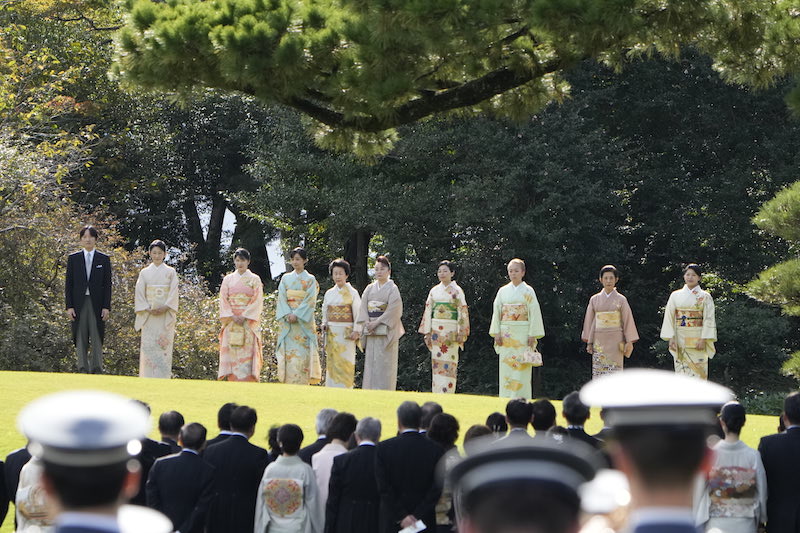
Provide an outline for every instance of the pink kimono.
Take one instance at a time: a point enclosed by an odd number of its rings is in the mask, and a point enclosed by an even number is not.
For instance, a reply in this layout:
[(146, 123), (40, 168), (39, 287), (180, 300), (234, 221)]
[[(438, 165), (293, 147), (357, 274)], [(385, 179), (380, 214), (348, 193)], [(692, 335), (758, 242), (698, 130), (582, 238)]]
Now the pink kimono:
[(584, 342), (593, 345), (592, 364), (592, 373), (593, 378), (623, 370), (623, 352), (626, 342), (636, 342), (639, 338), (631, 310), (626, 298), (615, 290), (608, 294), (604, 290), (592, 296), (587, 307), (583, 329), (581, 337)]
[[(220, 289), (220, 318), (223, 325), (219, 336), (220, 344), (220, 358), (218, 379), (232, 381), (258, 381), (263, 363), (261, 333), (261, 317), (263, 306), (263, 287), (261, 279), (248, 270), (243, 274), (234, 272), (225, 276)], [(240, 325), (233, 321), (233, 316), (243, 316), (247, 319)]]

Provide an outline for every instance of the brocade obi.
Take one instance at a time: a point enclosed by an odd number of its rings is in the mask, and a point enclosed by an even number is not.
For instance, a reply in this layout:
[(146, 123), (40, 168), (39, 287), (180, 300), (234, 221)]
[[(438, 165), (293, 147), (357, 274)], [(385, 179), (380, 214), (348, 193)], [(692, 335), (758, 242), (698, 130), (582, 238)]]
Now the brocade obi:
[(170, 285), (147, 285), (146, 290), (146, 299), (152, 310), (153, 309), (165, 305), (170, 289)]
[(327, 308), (327, 318), (328, 322), (345, 323), (353, 323), (354, 319), (351, 305), (329, 305)]
[(502, 304), (501, 321), (505, 322), (508, 321), (529, 321), (528, 312), (528, 305), (523, 303), (519, 303), (517, 304)]
[(436, 301), (433, 303), (432, 318), (438, 320), (458, 320), (458, 308), (453, 302), (449, 301), (446, 302)]
[(619, 311), (608, 311), (604, 312), (597, 312), (595, 316), (595, 325), (596, 329), (602, 329), (619, 328), (621, 325), (621, 315)]
[(290, 308), (295, 309), (299, 306), (306, 297), (307, 293), (305, 290), (287, 289), (287, 302)]
[(388, 302), (370, 300), (367, 304), (368, 316), (371, 319), (375, 319), (380, 317), (384, 313), (388, 306)]
[(676, 325), (679, 327), (703, 327), (703, 313), (701, 310), (691, 309), (676, 309), (675, 315), (676, 321)]

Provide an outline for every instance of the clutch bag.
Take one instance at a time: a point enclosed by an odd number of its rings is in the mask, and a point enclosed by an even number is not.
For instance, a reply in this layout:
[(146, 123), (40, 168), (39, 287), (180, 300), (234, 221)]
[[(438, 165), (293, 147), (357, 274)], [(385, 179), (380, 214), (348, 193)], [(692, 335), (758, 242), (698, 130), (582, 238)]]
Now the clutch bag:
[(539, 367), (543, 366), (543, 362), (542, 357), (540, 352), (533, 350), (529, 349), (522, 353), (519, 359), (521, 363), (530, 364), (534, 367)]
[(228, 339), (230, 346), (243, 346), (245, 343), (245, 328), (241, 325), (233, 323), (230, 328)]

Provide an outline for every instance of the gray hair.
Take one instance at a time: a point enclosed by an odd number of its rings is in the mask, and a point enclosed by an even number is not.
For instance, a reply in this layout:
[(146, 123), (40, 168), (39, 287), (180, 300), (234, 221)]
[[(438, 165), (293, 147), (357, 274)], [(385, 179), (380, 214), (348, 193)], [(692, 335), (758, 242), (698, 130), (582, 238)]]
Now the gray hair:
[(329, 428), (331, 422), (338, 412), (334, 409), (329, 408), (325, 408), (320, 411), (317, 415), (315, 421), (316, 431), (318, 435), (322, 435), (326, 434)]
[(357, 424), (355, 432), (356, 435), (363, 440), (369, 440), (376, 443), (380, 440), (381, 432), (381, 423), (378, 419), (370, 417), (364, 417)]

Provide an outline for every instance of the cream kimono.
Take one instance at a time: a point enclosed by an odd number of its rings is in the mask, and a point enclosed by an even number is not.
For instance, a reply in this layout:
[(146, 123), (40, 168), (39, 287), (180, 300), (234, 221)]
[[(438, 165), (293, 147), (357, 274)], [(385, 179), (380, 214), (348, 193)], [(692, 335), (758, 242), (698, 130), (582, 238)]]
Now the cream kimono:
[(495, 351), (500, 356), (499, 373), (499, 397), (515, 398), (520, 397), (532, 398), (532, 365), (521, 360), (524, 353), (529, 349), (528, 344), (529, 336), (538, 339), (545, 335), (540, 307), (534, 290), (524, 281), (515, 287), (512, 282), (500, 288), (494, 301), (492, 318), (489, 334), (494, 337), (500, 335), (500, 342), (495, 341)]
[(591, 297), (586, 312), (581, 339), (591, 345), (593, 349), (592, 360), (592, 374), (593, 378), (619, 371), (623, 369), (623, 355), (625, 344), (629, 342), (636, 342), (639, 337), (630, 307), (626, 298), (614, 289), (611, 293), (607, 293), (603, 290)]
[(446, 287), (442, 282), (431, 289), (427, 298), (420, 326), (418, 332), (430, 336), (430, 347), (432, 362), (432, 392), (447, 393), (454, 393), (456, 388), (458, 359), (459, 355), (458, 351), (463, 348), (470, 331), (468, 309), (463, 291), (454, 280)]
[[(175, 269), (163, 263), (158, 266), (151, 264), (140, 271), (135, 288), (135, 304), (134, 309), (136, 314), (134, 326), (136, 331), (141, 331), (140, 356), (140, 377), (170, 378), (172, 374), (172, 360), (178, 302), (178, 277)], [(167, 310), (159, 315), (152, 314), (150, 310), (166, 305)]]
[(255, 504), (254, 533), (323, 533), (325, 512), (324, 507), (320, 501), (313, 468), (297, 456), (287, 456), (281, 455), (265, 469), (258, 490)]
[[(321, 366), (319, 358), (316, 327), (314, 315), (319, 288), (316, 278), (305, 270), (299, 274), (293, 271), (283, 275), (280, 282), (278, 292), (276, 318), (279, 324), (278, 338), (276, 352), (278, 378), (280, 382), (294, 384), (318, 384), (321, 380)], [(290, 323), (287, 317), (290, 313), (298, 317), (296, 322)]]
[[(230, 381), (258, 381), (263, 363), (261, 331), (261, 318), (263, 307), (263, 286), (260, 277), (248, 270), (243, 275), (236, 272), (226, 275), (220, 288), (220, 318), (223, 325), (219, 336), (220, 344), (220, 359), (218, 379), (226, 379)], [(245, 318), (244, 324), (236, 324), (232, 317), (241, 316)]]
[[(673, 356), (676, 372), (708, 379), (708, 362), (715, 354), (714, 343), (717, 339), (714, 304), (711, 295), (698, 286), (691, 290), (686, 286), (671, 293), (665, 311), (661, 332), (661, 339), (669, 341), (675, 338), (678, 350), (669, 349)], [(703, 349), (698, 350), (696, 346), (699, 340), (705, 340)]]
[(325, 330), (326, 380), (326, 387), (353, 388), (354, 384), (356, 341), (350, 339), (357, 316), (360, 308), (361, 300), (357, 290), (347, 283), (341, 288), (335, 286), (325, 292), (322, 307), (322, 324)]
[[(390, 279), (381, 286), (376, 280), (367, 286), (362, 295), (360, 308), (356, 322), (356, 331), (362, 331), (361, 346), (365, 353), (365, 364), (362, 388), (367, 389), (396, 390), (399, 339), (405, 332), (401, 322), (403, 307), (402, 301), (397, 285)], [(379, 323), (370, 336), (366, 334), (366, 322), (375, 320)]]

